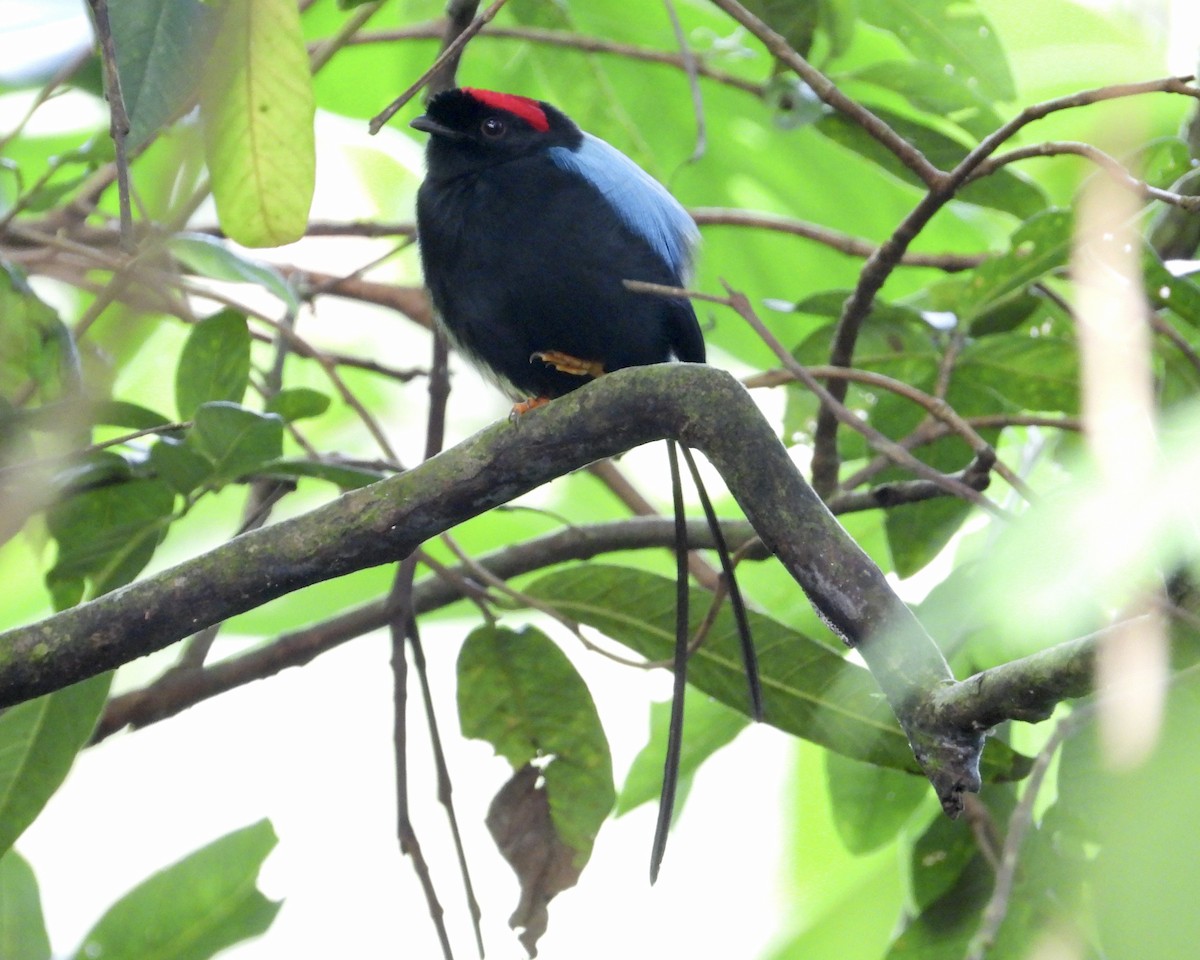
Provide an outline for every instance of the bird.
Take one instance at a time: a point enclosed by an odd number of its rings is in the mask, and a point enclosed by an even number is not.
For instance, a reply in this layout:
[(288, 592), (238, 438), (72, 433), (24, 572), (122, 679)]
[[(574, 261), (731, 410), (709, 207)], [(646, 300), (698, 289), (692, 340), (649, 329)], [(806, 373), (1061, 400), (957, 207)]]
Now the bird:
[[(436, 93), (409, 126), (428, 134), (425, 177), (417, 193), (417, 239), (425, 279), (439, 324), (461, 351), (516, 399), (514, 418), (618, 369), (668, 362), (706, 363), (704, 338), (692, 304), (686, 296), (654, 296), (628, 289), (626, 279), (682, 289), (691, 276), (700, 233), (692, 219), (666, 188), (621, 151), (581, 128), (559, 109), (546, 102), (514, 94), (462, 86)], [(651, 856), (651, 883), (658, 877), (673, 807), (681, 745), (688, 637), (686, 538), (676, 445), (668, 441), (676, 517), (677, 563), (675, 687), (658, 821)], [(747, 617), (722, 534), (690, 449), (681, 448), (714, 536), (740, 634), (753, 716), (762, 718), (762, 696)]]

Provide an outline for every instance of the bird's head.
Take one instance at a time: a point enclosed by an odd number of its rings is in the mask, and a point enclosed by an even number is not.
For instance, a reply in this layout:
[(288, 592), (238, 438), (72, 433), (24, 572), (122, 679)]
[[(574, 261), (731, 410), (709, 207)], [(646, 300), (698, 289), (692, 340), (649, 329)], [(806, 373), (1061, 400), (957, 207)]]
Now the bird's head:
[(515, 95), (470, 88), (455, 88), (438, 94), (428, 102), (425, 114), (411, 121), (411, 126), (431, 135), (428, 151), (429, 172), (435, 178), (451, 178), (476, 169), (504, 162), (555, 146), (576, 147), (583, 138), (579, 128), (563, 113), (547, 103)]

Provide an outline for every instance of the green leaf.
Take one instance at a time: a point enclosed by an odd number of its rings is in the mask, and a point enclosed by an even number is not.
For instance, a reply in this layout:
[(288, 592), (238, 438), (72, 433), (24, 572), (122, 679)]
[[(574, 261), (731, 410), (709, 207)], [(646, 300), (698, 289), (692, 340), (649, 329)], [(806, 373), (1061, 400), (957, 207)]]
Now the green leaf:
[(1072, 341), (1055, 337), (1034, 337), (1018, 331), (988, 337), (968, 345), (960, 356), (956, 376), (976, 389), (991, 393), (1002, 409), (1074, 413), (1078, 410), (1079, 383), (1078, 352)]
[(278, 459), (266, 465), (265, 471), (272, 475), (280, 475), (290, 477), (307, 477), (327, 481), (336, 485), (343, 490), (358, 489), (391, 475), (385, 472), (341, 464), (295, 459)]
[(65, 778), (78, 752), (88, 740), (106, 700), (112, 675), (106, 673), (13, 707), (0, 716), (0, 851), (8, 851), (16, 840), (35, 819)]
[(869, 64), (851, 75), (854, 80), (867, 83), (899, 94), (920, 111), (952, 121), (969, 133), (980, 139), (999, 127), (1002, 121), (992, 106), (992, 102), (964, 78), (957, 75), (948, 75), (945, 70), (930, 62), (921, 60), (908, 61), (893, 60)]
[(981, 94), (992, 100), (1010, 101), (1016, 98), (1014, 81), (1003, 49), (991, 24), (975, 4), (954, 0), (859, 0), (860, 16), (867, 22), (891, 32), (907, 47), (917, 60), (926, 62), (967, 82), (975, 81)]
[(49, 960), (51, 954), (48, 936), (45, 928), (37, 880), (31, 867), (16, 851), (10, 849), (0, 860), (0, 956), (8, 960)]
[(295, 0), (227, 0), (204, 78), (201, 101), (207, 159), (219, 220), (227, 236), (247, 247), (269, 247), (294, 242), (304, 235), (315, 184), (314, 95), (308, 57)]
[(849, 48), (854, 38), (858, 12), (854, 0), (818, 0), (818, 11), (819, 29), (827, 36), (830, 47), (828, 57), (832, 60), (841, 57)]
[[(957, 200), (1005, 212), (1022, 219), (1028, 219), (1046, 208), (1048, 200), (1035, 182), (1007, 167), (1001, 167), (990, 175), (967, 183), (956, 194)], [(830, 139), (873, 162), (899, 180), (926, 189), (920, 179), (889, 150), (857, 124), (839, 113), (831, 113), (816, 123), (814, 128)], [(940, 169), (948, 170), (956, 166), (968, 153), (965, 145), (928, 125), (882, 108), (873, 111), (907, 141), (919, 149), (928, 160)]]
[(771, 29), (785, 37), (791, 47), (803, 56), (808, 56), (818, 22), (818, 6), (817, 2), (807, 3), (797, 3), (793, 0), (745, 0), (745, 8), (772, 28)]
[(212, 8), (196, 0), (122, 0), (110, 6), (109, 15), (123, 100), (130, 120), (127, 143), (130, 150), (137, 149), (186, 108), (195, 95), (201, 67), (211, 46), (216, 17)]
[(293, 315), (299, 309), (299, 302), (292, 286), (273, 266), (252, 260), (242, 255), (217, 238), (206, 234), (180, 233), (172, 236), (168, 242), (168, 249), (180, 262), (199, 275), (219, 280), (251, 283), (261, 287), (279, 298)]
[(150, 462), (158, 476), (176, 492), (185, 496), (213, 477), (214, 471), (212, 463), (186, 443), (168, 438), (162, 438), (150, 448)]
[[(879, 303), (873, 308), (861, 330), (855, 350), (854, 366), (918, 386), (932, 382), (937, 374), (940, 355), (933, 329), (914, 308), (898, 304)], [(786, 436), (804, 436), (815, 416), (817, 406), (814, 396), (798, 386), (789, 389), (784, 424)], [(816, 330), (794, 349), (795, 358), (804, 365), (827, 364), (830, 354), (834, 326), (830, 324)], [(797, 310), (827, 316), (838, 316), (845, 298), (843, 291), (828, 291), (808, 298), (797, 305)], [(851, 409), (873, 411), (888, 400), (888, 392), (850, 383), (846, 403)], [(839, 453), (846, 460), (866, 455), (865, 441), (854, 431), (842, 430), (839, 434)], [(915, 407), (892, 406), (912, 417)], [(887, 432), (887, 426), (877, 422), (872, 412), (872, 425)]]
[(908, 578), (923, 569), (945, 548), (971, 512), (971, 504), (957, 498), (938, 498), (886, 511), (885, 524), (891, 556), (898, 576)]
[[(720, 749), (730, 743), (750, 723), (747, 717), (688, 687), (685, 694), (685, 732), (679, 764), (679, 793), (676, 800), (675, 815), (679, 814), (695, 773), (703, 762)], [(620, 816), (644, 803), (658, 800), (661, 790), (671, 702), (652, 703), (650, 710), (650, 734), (647, 744), (636, 756), (617, 799), (615, 815)]]
[(248, 473), (254, 472), (280, 457), (282, 450), (283, 420), (275, 414), (260, 414), (233, 403), (215, 402), (203, 404), (195, 410), (193, 427), (187, 441), (212, 464), (212, 476), (220, 481), (233, 481)]
[(114, 904), (88, 933), (74, 960), (152, 960), (206, 960), (229, 946), (262, 934), (270, 926), (281, 904), (267, 899), (254, 885), (264, 859), (278, 841), (269, 821), (263, 820), (222, 837), (145, 880)]
[(171, 422), (167, 417), (143, 406), (125, 401), (107, 400), (89, 406), (92, 423), (138, 430), (148, 429), (164, 425)]
[[(758, 654), (766, 721), (779, 728), (853, 758), (900, 769), (918, 770), (907, 741), (870, 672), (838, 656), (827, 647), (763, 615), (750, 612), (750, 622)], [(550, 573), (524, 588), (527, 594), (549, 603), (577, 621), (589, 625), (651, 660), (670, 658), (675, 634), (674, 580), (651, 573), (593, 562)], [(689, 660), (688, 682), (736, 711), (747, 711), (747, 693), (736, 628), (726, 605), (718, 614), (708, 638)], [(985, 756), (985, 777), (1020, 777), (1026, 772), (1028, 760), (993, 739)], [(712, 596), (697, 589), (691, 593), (692, 632), (698, 627)]]
[(197, 323), (192, 329), (182, 351), (176, 372), (175, 385), (176, 404), (181, 418), (191, 419), (199, 405), (213, 401), (228, 401), (235, 404), (241, 401), (249, 381), (251, 339), (245, 315), (227, 308)]
[(150, 559), (167, 528), (167, 521), (173, 513), (175, 496), (166, 483), (157, 479), (132, 479), (124, 482), (85, 490), (56, 504), (47, 513), (48, 528), (58, 543), (58, 558), (49, 576), (58, 581), (92, 578), (97, 595), (130, 582)]
[(1200, 673), (1193, 668), (1176, 673), (1167, 691), (1166, 708), (1153, 752), (1136, 765), (1114, 770), (1109, 746), (1103, 742), (1095, 723), (1083, 725), (1063, 749), (1058, 803), (1065, 815), (1059, 820), (1085, 839), (1094, 852), (1086, 875), (1104, 957), (1191, 958), (1200, 939), (1200, 914), (1193, 908), (1197, 866), (1200, 861), (1200, 834), (1192, 828), (1192, 817), (1200, 802), (1200, 758), (1195, 747), (1196, 730), (1200, 728)]
[(266, 412), (277, 414), (287, 422), (319, 416), (329, 408), (331, 402), (329, 396), (311, 388), (299, 387), (280, 390), (266, 403)]
[(1051, 209), (1033, 216), (1013, 233), (1008, 251), (1000, 256), (989, 258), (973, 271), (960, 296), (955, 311), (964, 322), (969, 323), (1013, 297), (1024, 293), (1031, 284), (1052, 272), (1066, 266), (1069, 258), (1073, 234), (1073, 216), (1070, 211)]
[(1150, 186), (1166, 189), (1170, 188), (1181, 178), (1193, 169), (1192, 161), (1188, 145), (1177, 137), (1163, 137), (1151, 141), (1139, 149), (1134, 156), (1128, 159), (1127, 166), (1138, 173)]
[(834, 823), (843, 842), (851, 853), (861, 855), (879, 848), (894, 838), (931, 791), (929, 783), (923, 778), (896, 770), (850, 760), (827, 750), (825, 760)]
[(536, 760), (541, 761), (552, 821), (561, 839), (577, 853), (576, 865), (587, 861), (598, 829), (611, 810), (615, 796), (609, 747), (589, 690), (566, 656), (541, 632), (529, 626), (518, 632), (495, 626), (474, 629), (464, 644), (458, 658), (458, 707), (463, 736), (486, 740), (517, 770)]
[(70, 333), (52, 308), (37, 297), (19, 270), (0, 261), (0, 398), (16, 403), (19, 397), (25, 402), (57, 399), (78, 381), (78, 360)]
[(1173, 276), (1152, 249), (1147, 248), (1143, 258), (1143, 270), (1146, 293), (1154, 309), (1168, 309), (1196, 329), (1200, 329), (1200, 287), (1189, 278)]

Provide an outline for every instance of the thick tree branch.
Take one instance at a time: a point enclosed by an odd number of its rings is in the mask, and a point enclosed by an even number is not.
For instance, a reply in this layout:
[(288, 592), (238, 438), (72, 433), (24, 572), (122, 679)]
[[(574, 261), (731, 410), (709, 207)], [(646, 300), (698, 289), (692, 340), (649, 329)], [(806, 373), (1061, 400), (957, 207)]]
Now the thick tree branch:
[(978, 760), (983, 735), (967, 730), (938, 730), (925, 727), (920, 707), (932, 690), (953, 680), (943, 656), (877, 568), (846, 533), (805, 482), (744, 388), (727, 374), (705, 366), (676, 364), (616, 372), (512, 423), (499, 423), (406, 473), (350, 493), (310, 513), (237, 538), (201, 556), (41, 622), (0, 635), (0, 706), (63, 687), (161, 648), (207, 626), (308, 585), (403, 557), (430, 537), (563, 474), (644, 443), (668, 436), (703, 452), (720, 472), (766, 546), (798, 581), (829, 625), (861, 652), (909, 736), (916, 755), (949, 812), (960, 810), (962, 791), (979, 789)]
[[(349, 610), (307, 628), (280, 636), (269, 644), (189, 673), (169, 671), (149, 686), (110, 698), (93, 738), (95, 743), (127, 726), (142, 727), (167, 718), (221, 693), (308, 663), (321, 654), (387, 624), (386, 599), (378, 599)], [(563, 528), (476, 558), (473, 564), (503, 581), (569, 560), (589, 560), (606, 552), (674, 546), (674, 528), (672, 519), (656, 516)], [(451, 576), (428, 576), (414, 584), (410, 602), (417, 617), (447, 606), (465, 597), (474, 572), (462, 566), (450, 569)], [(688, 541), (694, 549), (710, 549), (714, 546), (712, 532), (705, 521), (697, 519), (688, 522)], [(746, 521), (724, 521), (723, 528), (727, 541), (746, 542), (756, 535)], [(764, 560), (768, 555), (761, 546), (745, 559)]]

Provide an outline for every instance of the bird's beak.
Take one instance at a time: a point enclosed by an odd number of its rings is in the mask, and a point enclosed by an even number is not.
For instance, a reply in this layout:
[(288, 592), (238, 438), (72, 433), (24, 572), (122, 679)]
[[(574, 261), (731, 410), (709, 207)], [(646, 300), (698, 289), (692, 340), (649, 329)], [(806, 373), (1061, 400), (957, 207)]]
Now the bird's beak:
[(424, 114), (410, 121), (410, 127), (435, 136), (441, 136), (450, 139), (462, 139), (462, 134), (433, 120)]

